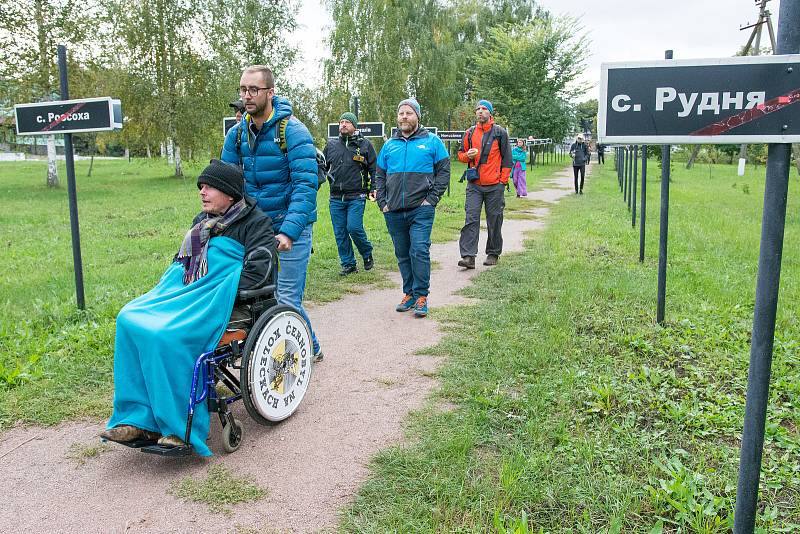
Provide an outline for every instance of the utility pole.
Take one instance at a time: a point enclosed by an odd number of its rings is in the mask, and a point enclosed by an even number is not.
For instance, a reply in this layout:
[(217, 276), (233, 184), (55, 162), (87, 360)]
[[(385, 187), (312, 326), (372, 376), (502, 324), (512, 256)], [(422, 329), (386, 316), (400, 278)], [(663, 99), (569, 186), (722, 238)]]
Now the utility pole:
[[(754, 0), (759, 7), (759, 16), (757, 22), (740, 27), (740, 31), (752, 28), (749, 38), (743, 50), (742, 55), (746, 56), (750, 55), (758, 57), (761, 53), (761, 42), (763, 26), (766, 24), (770, 39), (772, 53), (775, 54), (776, 45), (775, 34), (772, 23), (770, 12), (766, 7), (767, 3), (771, 0)], [(747, 159), (747, 144), (740, 145), (739, 159)]]

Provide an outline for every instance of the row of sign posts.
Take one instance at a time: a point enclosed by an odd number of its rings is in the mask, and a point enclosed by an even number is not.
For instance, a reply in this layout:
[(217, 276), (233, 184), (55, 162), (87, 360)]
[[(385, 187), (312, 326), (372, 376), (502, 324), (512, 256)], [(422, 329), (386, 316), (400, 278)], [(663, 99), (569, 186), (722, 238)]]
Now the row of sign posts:
[[(733, 531), (738, 534), (752, 533), (755, 525), (778, 297), (786, 213), (791, 147), (790, 143), (800, 142), (800, 1), (782, 1), (780, 5), (776, 55), (702, 60), (672, 60), (672, 51), (667, 51), (665, 61), (603, 64), (602, 71), (598, 135), (600, 143), (608, 145), (662, 144), (662, 165), (657, 320), (663, 324), (666, 281), (670, 157), (670, 145), (674, 143), (690, 144), (769, 143), (751, 349)], [(618, 172), (626, 201), (635, 210), (636, 150), (618, 147)], [(640, 258), (643, 259), (643, 223), (640, 227)], [(643, 173), (647, 156), (643, 156)]]

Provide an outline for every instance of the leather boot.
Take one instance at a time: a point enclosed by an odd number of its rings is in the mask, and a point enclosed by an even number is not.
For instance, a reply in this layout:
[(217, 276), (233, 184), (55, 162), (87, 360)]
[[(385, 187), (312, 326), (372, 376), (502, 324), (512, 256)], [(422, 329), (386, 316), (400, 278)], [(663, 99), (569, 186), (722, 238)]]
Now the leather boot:
[(475, 256), (465, 256), (467, 257), (462, 257), (462, 259), (458, 261), (458, 266), (468, 269), (475, 269)]

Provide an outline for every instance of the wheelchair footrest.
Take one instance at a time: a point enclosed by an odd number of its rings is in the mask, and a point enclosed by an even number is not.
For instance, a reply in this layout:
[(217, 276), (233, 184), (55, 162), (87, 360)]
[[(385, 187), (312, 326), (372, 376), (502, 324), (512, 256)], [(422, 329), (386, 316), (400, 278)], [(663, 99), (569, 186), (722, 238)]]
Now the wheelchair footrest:
[(157, 444), (157, 440), (141, 439), (135, 439), (127, 442), (109, 440), (101, 439), (102, 442), (110, 442), (119, 444), (127, 447), (134, 448), (141, 448)]
[(170, 457), (181, 457), (190, 456), (193, 451), (193, 447), (190, 445), (175, 446), (162, 445), (152, 444), (140, 448), (142, 452), (160, 455)]

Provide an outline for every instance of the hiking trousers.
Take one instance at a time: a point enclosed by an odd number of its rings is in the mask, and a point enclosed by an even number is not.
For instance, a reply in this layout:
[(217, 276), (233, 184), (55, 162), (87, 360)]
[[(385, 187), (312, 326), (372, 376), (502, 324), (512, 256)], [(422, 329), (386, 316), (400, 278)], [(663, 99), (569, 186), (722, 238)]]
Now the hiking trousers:
[(482, 207), (485, 207), (485, 211), (488, 234), (485, 251), (487, 255), (499, 256), (502, 251), (503, 240), (502, 235), (503, 214), (505, 205), (504, 192), (505, 184), (501, 183), (488, 186), (481, 186), (470, 182), (466, 188), (465, 215), (465, 223), (461, 230), (459, 245), (461, 257), (477, 256), (478, 243), (480, 230), (480, 220)]
[[(585, 165), (577, 166), (573, 165), (574, 183), (575, 189), (576, 194), (583, 189), (585, 176)], [(580, 183), (579, 180), (579, 174), (580, 176)]]

